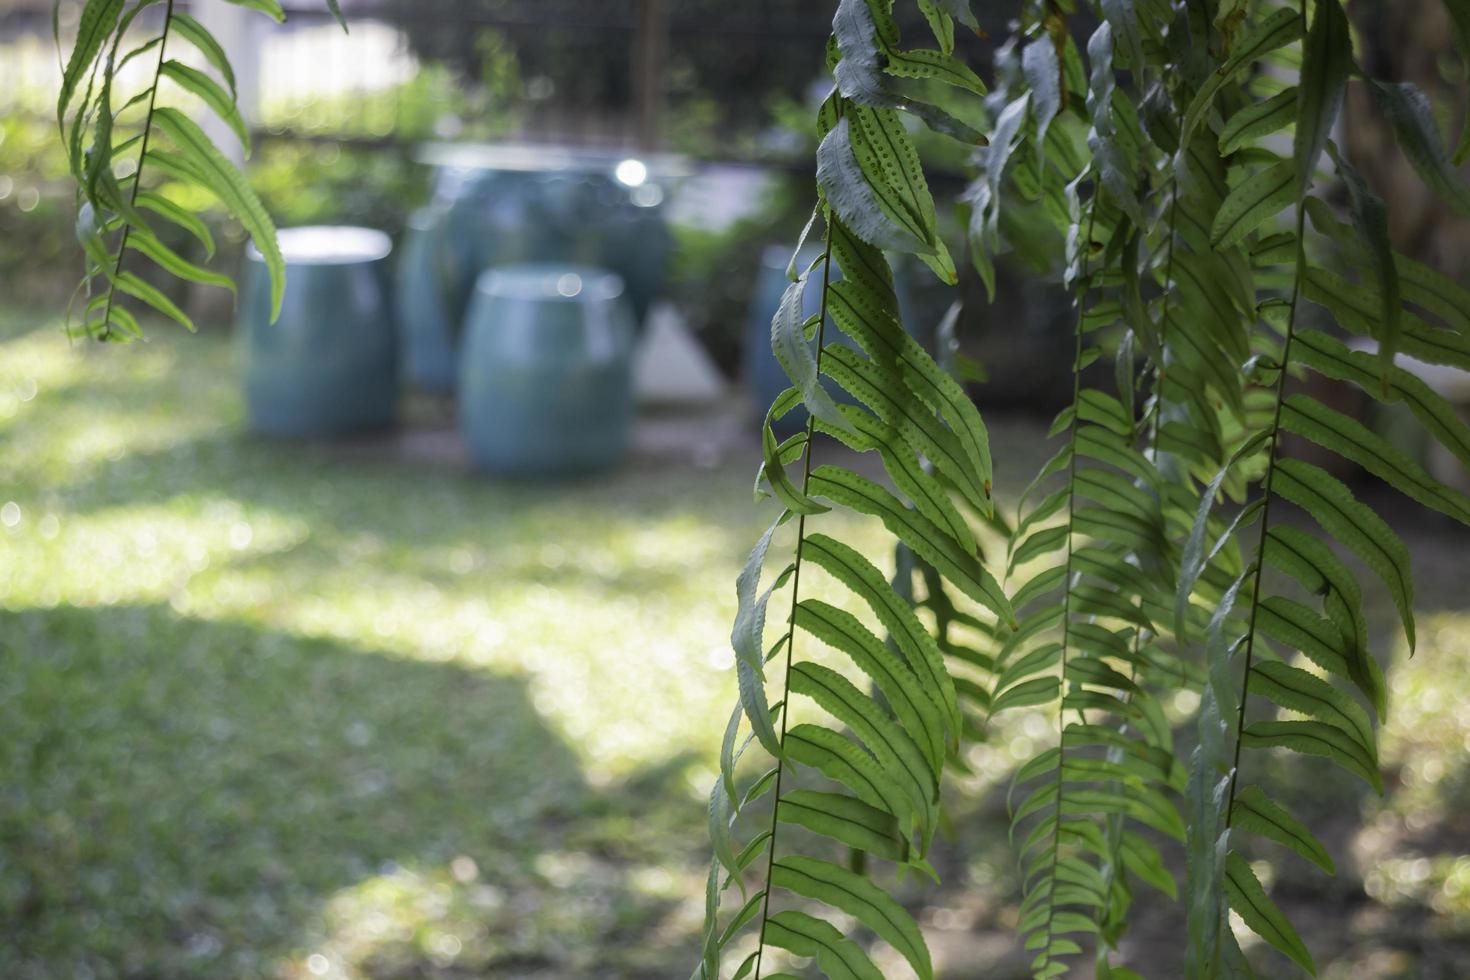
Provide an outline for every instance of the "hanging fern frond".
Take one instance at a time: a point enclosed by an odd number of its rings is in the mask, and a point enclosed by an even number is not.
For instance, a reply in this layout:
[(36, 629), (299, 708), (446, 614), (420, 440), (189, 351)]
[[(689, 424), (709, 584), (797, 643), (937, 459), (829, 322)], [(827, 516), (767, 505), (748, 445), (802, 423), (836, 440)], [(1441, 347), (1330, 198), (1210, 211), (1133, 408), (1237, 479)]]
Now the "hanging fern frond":
[[(272, 312), (279, 313), (286, 269), (276, 241), (274, 225), (245, 178), (187, 114), (159, 99), (167, 83), (197, 102), (229, 127), (249, 154), (249, 133), (236, 105), (235, 76), (223, 49), (209, 31), (169, 0), (86, 0), (79, 19), (78, 35), (65, 66), (57, 104), (57, 119), (77, 189), (79, 214), (75, 231), (87, 259), (81, 291), (87, 298), (76, 330), (100, 341), (142, 336), (135, 312), (125, 304), (128, 298), (193, 330), (191, 318), (162, 291), (129, 267), (132, 253), (147, 260), (175, 279), (234, 290), (233, 279), (191, 262), (164, 243), (149, 218), (165, 220), (197, 239), (211, 258), (214, 240), (197, 217), (168, 194), (147, 186), (159, 176), (205, 191), (241, 223), (263, 256), (271, 279)], [(132, 94), (118, 91), (122, 69), (135, 59), (149, 59), (152, 67), (145, 88)], [(180, 42), (197, 51), (219, 78), (178, 60)], [(283, 20), (284, 14), (276, 0), (228, 0)], [(138, 31), (144, 11), (157, 6), (164, 8), (156, 31)]]
[[(1283, 453), (1282, 434), (1291, 431), (1360, 466), (1428, 506), (1463, 520), (1470, 515), (1463, 495), (1433, 479), (1417, 464), (1359, 423), (1303, 393), (1288, 394), (1285, 385), (1298, 364), (1329, 377), (1354, 382), (1376, 398), (1406, 401), (1440, 441), (1463, 446), (1463, 432), (1440, 397), (1393, 363), (1396, 349), (1435, 363), (1466, 367), (1456, 333), (1436, 329), (1401, 309), (1400, 271), (1387, 239), (1381, 204), (1327, 139), (1353, 62), (1345, 17), (1338, 0), (1321, 0), (1305, 33), (1292, 159), (1271, 163), (1269, 153), (1257, 152), (1246, 165), (1265, 159), (1231, 194), (1249, 205), (1230, 212), (1246, 230), (1213, 237), (1222, 249), (1262, 235), (1260, 224), (1288, 203), (1276, 187), (1288, 165), (1295, 226), (1289, 250), (1278, 250), (1271, 259), (1291, 267), (1291, 295), (1280, 330), (1264, 372), (1274, 383), (1274, 414), (1264, 433), (1267, 463), (1261, 482), (1254, 556), (1211, 617), (1208, 645), (1213, 681), (1206, 693), (1191, 798), (1191, 892), (1224, 894), (1227, 900), (1191, 911), (1191, 977), (1233, 972), (1242, 961), (1222, 914), (1227, 906), (1264, 940), (1309, 972), (1316, 971), (1310, 951), (1256, 878), (1240, 847), (1245, 831), (1285, 847), (1331, 873), (1334, 863), (1309, 828), (1242, 775), (1251, 749), (1284, 749), (1331, 760), (1381, 792), (1374, 718), (1387, 710), (1383, 673), (1368, 644), (1362, 588), (1337, 551), (1353, 551), (1394, 600), (1411, 651), (1414, 643), (1413, 590), (1407, 549), (1381, 519), (1324, 469)], [(1353, 218), (1351, 229), (1335, 219), (1320, 198), (1309, 197), (1323, 150), (1327, 150), (1348, 190)], [(1378, 342), (1379, 356), (1352, 352), (1335, 340), (1300, 325), (1303, 299), (1328, 309), (1341, 328)], [(1314, 263), (1306, 240), (1308, 215), (1361, 280), (1357, 286)], [(1320, 602), (1320, 612), (1266, 586), (1268, 567)], [(1294, 504), (1313, 519), (1320, 534), (1283, 523), (1272, 507), (1277, 500)], [(1216, 484), (1202, 498), (1194, 540), (1200, 540)], [(1416, 292), (1432, 298), (1438, 290), (1416, 271)], [(1181, 604), (1192, 587), (1188, 566), (1177, 587)]]
[[(887, 4), (843, 1), (828, 56), (838, 87), (819, 109), (818, 183), (824, 254), (814, 267), (798, 273), (773, 321), (771, 343), (794, 385), (768, 415), (759, 492), (776, 497), (786, 511), (762, 540), (741, 578), (735, 642), (743, 708), (732, 720), (730, 745), (744, 723), (774, 763), (740, 793), (739, 750), (726, 751), (711, 806), (716, 838), (703, 957), (697, 975), (715, 978), (727, 947), (756, 934), (735, 975), (765, 975), (775, 948), (814, 959), (828, 976), (878, 976), (863, 946), (811, 913), (822, 906), (846, 914), (901, 955), (921, 978), (934, 975), (929, 953), (913, 918), (883, 888), (840, 862), (843, 848), (932, 874), (925, 857), (938, 825), (940, 776), (966, 729), (947, 655), (917, 616), (910, 588), (899, 590), (859, 550), (806, 524), (834, 507), (875, 518), (944, 586), (930, 591), (935, 602), (951, 587), (994, 620), (982, 626), (1015, 625), (1011, 602), (982, 561), (971, 520), (992, 510), (989, 435), (961, 385), (904, 331), (885, 248), (915, 255), (949, 283), (957, 274), (938, 230), (936, 209), (904, 119), (915, 118), (945, 133), (958, 131), (939, 110), (898, 94), (895, 78), (931, 78), (979, 92), (979, 80), (945, 51), (902, 49)], [(762, 629), (773, 590), (788, 588), (785, 572), (758, 595), (761, 567), (779, 526), (795, 523), (789, 617), (769, 650)], [(881, 460), (892, 489), (835, 463), (813, 460), (819, 432)], [(765, 855), (764, 875), (725, 927), (717, 927), (722, 893), (762, 864), (746, 858), (751, 846)], [(867, 611), (862, 617), (802, 593), (802, 578), (821, 573)], [(727, 838), (754, 802), (769, 793), (772, 801), (761, 831), (743, 851)], [(808, 414), (806, 431), (780, 445), (768, 425), (800, 404)], [(853, 675), (814, 661), (803, 651), (816, 643), (845, 656)], [(800, 305), (808, 276), (821, 277), (821, 309), (804, 319)], [(952, 15), (932, 6), (925, 13), (946, 48)], [(818, 708), (820, 720), (791, 721), (796, 702)], [(834, 382), (856, 402), (838, 405), (826, 388)], [(841, 330), (852, 346), (833, 342), (828, 330)], [(793, 784), (816, 777), (822, 789)]]

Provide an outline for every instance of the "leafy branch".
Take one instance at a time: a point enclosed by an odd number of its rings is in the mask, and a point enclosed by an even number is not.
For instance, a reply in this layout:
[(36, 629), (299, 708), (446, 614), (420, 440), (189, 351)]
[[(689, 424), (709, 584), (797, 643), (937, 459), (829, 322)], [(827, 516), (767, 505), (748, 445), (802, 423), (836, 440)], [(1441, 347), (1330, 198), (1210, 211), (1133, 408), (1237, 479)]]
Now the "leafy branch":
[[(264, 259), (271, 278), (272, 315), (279, 313), (285, 278), (285, 264), (276, 241), (274, 224), (243, 176), (190, 116), (176, 106), (160, 104), (160, 87), (165, 79), (227, 125), (249, 153), (249, 134), (236, 104), (235, 77), (223, 48), (208, 30), (169, 0), (85, 0), (71, 53), (65, 64), (57, 104), (58, 129), (66, 146), (78, 200), (77, 236), (87, 260), (80, 292), (88, 296), (78, 330), (101, 341), (143, 335), (136, 314), (121, 301), (124, 295), (192, 330), (194, 326), (186, 312), (166, 292), (130, 268), (129, 256), (146, 259), (173, 279), (234, 290), (233, 279), (188, 260), (162, 238), (150, 221), (160, 219), (199, 245), (208, 260), (214, 254), (214, 241), (205, 223), (166, 187), (148, 189), (146, 179), (156, 176), (206, 192), (245, 227)], [(130, 96), (117, 90), (123, 67), (157, 51), (146, 87)], [(132, 34), (141, 14), (162, 2), (164, 8), (160, 29), (139, 42)], [(277, 0), (227, 0), (282, 20), (285, 16)], [(213, 75), (180, 61), (172, 42), (183, 41), (211, 68)], [(136, 147), (126, 190), (117, 175), (125, 156)], [(93, 295), (99, 278), (105, 287)], [(336, 2), (328, 5), (341, 18)]]

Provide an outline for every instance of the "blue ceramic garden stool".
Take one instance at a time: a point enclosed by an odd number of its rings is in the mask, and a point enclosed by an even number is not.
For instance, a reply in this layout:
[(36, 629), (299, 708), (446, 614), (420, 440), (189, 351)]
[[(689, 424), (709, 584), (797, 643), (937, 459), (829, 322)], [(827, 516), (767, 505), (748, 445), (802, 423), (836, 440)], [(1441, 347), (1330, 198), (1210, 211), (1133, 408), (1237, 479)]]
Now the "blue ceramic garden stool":
[(631, 360), (634, 332), (621, 278), (602, 269), (584, 266), (530, 264), (493, 268), (480, 275), (465, 323), (460, 361), (459, 411), (461, 431), (474, 467), (506, 476), (527, 477), (570, 475), (611, 467), (622, 459), (628, 446), (633, 410)]
[(392, 422), (397, 398), (395, 332), (388, 294), (390, 241), (385, 233), (365, 228), (321, 226), (282, 230), (277, 237), (287, 266), (287, 281), (280, 318), (270, 323), (269, 277), (261, 255), (253, 246), (247, 250), (247, 268), (238, 324), (245, 351), (249, 428), (264, 435), (294, 438), (319, 437), (386, 426)]
[(430, 206), (416, 211), (409, 216), (397, 263), (397, 276), (394, 289), (402, 370), (406, 383), (437, 393), (452, 393), (457, 381), (457, 359), (458, 333), (462, 317), (451, 315), (451, 298), (447, 295), (450, 282), (461, 276), (454, 266), (458, 252), (450, 246), (446, 210), (440, 207)]

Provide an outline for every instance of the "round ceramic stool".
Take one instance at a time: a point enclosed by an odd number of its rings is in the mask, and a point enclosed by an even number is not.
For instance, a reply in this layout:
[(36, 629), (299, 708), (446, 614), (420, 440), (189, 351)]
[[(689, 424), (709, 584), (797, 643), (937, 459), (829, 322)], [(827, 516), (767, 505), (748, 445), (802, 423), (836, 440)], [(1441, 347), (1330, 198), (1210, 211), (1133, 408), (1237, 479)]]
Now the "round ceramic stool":
[(595, 267), (542, 264), (496, 267), (480, 275), (462, 334), (459, 395), (460, 428), (474, 467), (508, 477), (562, 476), (615, 466), (627, 452), (633, 413), (631, 363), (634, 329), (620, 277)]
[(278, 239), (288, 272), (280, 317), (271, 324), (269, 276), (259, 250), (249, 247), (238, 324), (245, 355), (245, 384), (250, 428), (257, 433), (284, 438), (312, 438), (386, 426), (393, 421), (397, 394), (394, 322), (388, 298), (390, 239), (380, 231), (357, 227), (321, 226), (280, 230)]

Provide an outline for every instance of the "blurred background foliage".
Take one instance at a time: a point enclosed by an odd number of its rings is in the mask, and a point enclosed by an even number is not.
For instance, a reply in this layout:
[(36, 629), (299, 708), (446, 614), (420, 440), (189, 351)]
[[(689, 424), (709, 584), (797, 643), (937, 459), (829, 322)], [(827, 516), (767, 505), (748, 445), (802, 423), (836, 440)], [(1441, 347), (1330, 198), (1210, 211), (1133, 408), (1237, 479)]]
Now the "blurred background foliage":
[[(712, 217), (699, 205), (709, 191), (697, 188), (674, 213), (675, 252), (667, 293), (720, 366), (737, 374), (746, 312), (763, 246), (792, 243), (805, 219), (815, 137), (810, 114), (831, 12), (798, 0), (729, 4), (701, 0), (667, 7), (667, 36), (654, 96), (639, 93), (636, 74), (644, 57), (639, 3), (590, 4), (579, 0), (378, 0), (344, 6), (353, 17), (354, 35), (345, 39), (316, 4), (293, 11), (286, 25), (252, 35), (264, 48), (258, 104), (251, 118), (256, 147), (246, 172), (279, 226), (319, 223), (362, 224), (400, 234), (408, 212), (428, 198), (428, 169), (414, 162), (414, 148), (426, 140), (525, 140), (570, 145), (621, 145), (632, 155), (649, 149), (678, 153), (715, 168), (714, 185), (731, 172), (743, 187), (759, 186), (736, 210)], [(66, 299), (82, 262), (72, 231), (73, 209), (62, 150), (54, 137), (49, 1), (11, 0), (0, 11), (0, 233), (0, 287), (17, 300), (39, 303)], [(918, 135), (937, 177), (937, 193), (954, 197), (963, 186), (968, 150), (927, 132)], [(161, 277), (156, 282), (181, 303), (213, 311), (203, 322), (219, 322), (229, 300)], [(214, 216), (222, 269), (237, 266), (245, 235), (236, 223)], [(914, 277), (915, 304), (926, 320), (937, 323), (950, 301), (924, 277)], [(640, 132), (641, 103), (651, 98), (658, 106), (656, 136)], [(365, 68), (352, 46), (366, 36), (383, 63)], [(989, 58), (989, 42), (961, 39), (974, 62)], [(196, 243), (181, 238), (168, 242), (194, 261), (204, 259)], [(338, 79), (329, 88), (311, 83), (322, 69)], [(964, 235), (956, 218), (946, 231), (957, 245)], [(925, 30), (917, 11), (910, 11), (908, 29)]]

